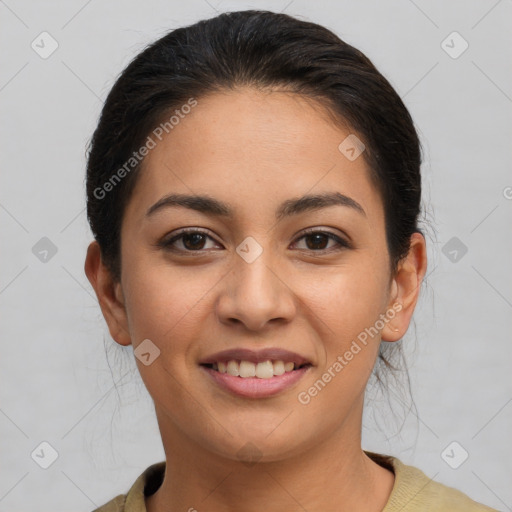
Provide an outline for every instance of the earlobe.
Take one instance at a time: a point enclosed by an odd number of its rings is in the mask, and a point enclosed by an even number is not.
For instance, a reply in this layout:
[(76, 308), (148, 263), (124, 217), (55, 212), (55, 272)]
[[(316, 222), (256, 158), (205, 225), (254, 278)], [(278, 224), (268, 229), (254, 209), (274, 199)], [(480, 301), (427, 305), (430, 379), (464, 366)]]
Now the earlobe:
[(111, 273), (102, 260), (100, 248), (98, 242), (94, 241), (89, 245), (84, 266), (84, 269), (88, 279), (94, 289), (104, 317), (112, 337), (116, 342), (122, 345), (127, 345), (131, 344), (131, 340), (128, 329), (127, 317), (121, 284), (113, 279)]
[(427, 265), (426, 246), (425, 239), (421, 233), (414, 233), (411, 236), (410, 248), (408, 253), (399, 264), (390, 288), (390, 298), (388, 306), (388, 311), (394, 310), (396, 312), (383, 329), (381, 335), (381, 340), (391, 342), (400, 340), (405, 334), (408, 328), (416, 305), (418, 300), (422, 281), (425, 274)]

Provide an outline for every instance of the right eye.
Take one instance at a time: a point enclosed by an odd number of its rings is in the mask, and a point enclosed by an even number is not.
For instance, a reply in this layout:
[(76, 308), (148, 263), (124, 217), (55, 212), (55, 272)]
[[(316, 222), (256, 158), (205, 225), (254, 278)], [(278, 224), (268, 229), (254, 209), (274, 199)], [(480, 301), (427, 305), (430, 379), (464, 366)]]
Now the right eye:
[(188, 229), (186, 230), (182, 230), (170, 238), (165, 238), (158, 243), (159, 246), (167, 250), (178, 252), (197, 252), (205, 250), (204, 246), (207, 239), (214, 241), (212, 237), (208, 235), (207, 231), (196, 229)]

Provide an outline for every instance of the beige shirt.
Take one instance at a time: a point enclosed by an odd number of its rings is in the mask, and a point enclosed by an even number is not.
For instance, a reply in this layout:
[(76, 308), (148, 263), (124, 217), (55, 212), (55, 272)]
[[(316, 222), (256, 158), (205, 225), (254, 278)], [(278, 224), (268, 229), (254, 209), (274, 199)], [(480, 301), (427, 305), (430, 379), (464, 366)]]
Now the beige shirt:
[[(391, 494), (385, 507), (382, 512), (499, 512), (495, 510), (476, 502), (461, 492), (451, 487), (446, 486), (429, 478), (420, 470), (415, 467), (403, 464), (399, 459), (391, 456), (364, 451), (370, 458), (379, 464), (393, 471), (395, 475), (395, 480)], [(118, 496), (104, 505), (94, 510), (93, 512), (146, 512), (145, 501), (144, 497), (154, 493), (162, 483), (165, 470), (166, 463), (163, 461), (150, 466), (140, 475), (127, 493)]]

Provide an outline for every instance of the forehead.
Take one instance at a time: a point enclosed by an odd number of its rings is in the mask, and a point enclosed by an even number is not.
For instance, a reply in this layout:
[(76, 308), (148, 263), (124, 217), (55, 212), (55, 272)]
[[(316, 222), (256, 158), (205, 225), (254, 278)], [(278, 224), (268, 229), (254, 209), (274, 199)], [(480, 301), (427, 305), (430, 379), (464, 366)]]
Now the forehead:
[(350, 160), (338, 147), (348, 136), (353, 137), (349, 127), (345, 129), (335, 126), (324, 108), (316, 102), (299, 95), (282, 91), (261, 91), (249, 88), (233, 91), (212, 94), (197, 100), (197, 105), (158, 139), (153, 136), (156, 144), (146, 157), (140, 170), (141, 174), (126, 213), (141, 215), (164, 195), (170, 193), (207, 194), (234, 205), (234, 209), (242, 215), (264, 214), (264, 210), (291, 197), (333, 191), (352, 197), (363, 206), (371, 222), (377, 222), (383, 214), (380, 197), (369, 179), (367, 164), (362, 156)]

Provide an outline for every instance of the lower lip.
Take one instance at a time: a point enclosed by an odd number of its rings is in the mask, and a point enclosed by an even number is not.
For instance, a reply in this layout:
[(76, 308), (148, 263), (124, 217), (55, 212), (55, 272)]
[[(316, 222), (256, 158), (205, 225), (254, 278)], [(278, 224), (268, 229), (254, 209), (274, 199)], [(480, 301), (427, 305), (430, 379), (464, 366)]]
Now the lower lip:
[(279, 376), (274, 376), (268, 379), (263, 379), (255, 377), (243, 378), (230, 375), (227, 373), (221, 373), (208, 367), (200, 366), (218, 385), (236, 395), (251, 398), (264, 398), (276, 395), (290, 388), (295, 384), (303, 377), (310, 367), (308, 366), (287, 372)]

